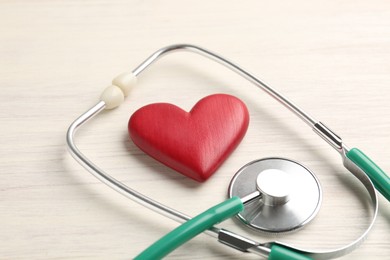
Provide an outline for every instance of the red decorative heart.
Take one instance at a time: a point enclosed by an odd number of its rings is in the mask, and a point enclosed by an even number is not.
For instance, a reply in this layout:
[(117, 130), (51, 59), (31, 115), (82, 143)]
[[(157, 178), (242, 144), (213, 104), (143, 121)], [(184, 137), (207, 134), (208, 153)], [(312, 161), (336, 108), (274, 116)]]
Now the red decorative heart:
[(129, 121), (128, 128), (130, 136), (134, 143), (142, 150), (149, 155), (162, 163), (187, 176), (198, 181), (204, 181), (210, 177), (237, 146), (244, 136), (248, 127), (249, 119), (249, 113), (244, 103), (236, 97), (224, 94), (215, 94), (202, 99), (194, 106), (189, 113), (172, 104), (162, 103), (151, 104), (143, 107), (136, 111), (131, 117)]

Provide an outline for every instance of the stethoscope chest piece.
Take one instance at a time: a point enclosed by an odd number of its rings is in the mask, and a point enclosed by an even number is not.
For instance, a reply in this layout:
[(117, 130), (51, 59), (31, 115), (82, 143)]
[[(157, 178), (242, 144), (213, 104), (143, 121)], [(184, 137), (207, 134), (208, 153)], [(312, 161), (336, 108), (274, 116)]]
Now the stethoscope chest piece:
[(229, 188), (229, 197), (237, 196), (241, 198), (246, 198), (245, 210), (238, 215), (238, 218), (246, 225), (254, 229), (269, 232), (276, 232), (276, 233), (293, 231), (302, 227), (311, 221), (315, 216), (318, 213), (322, 198), (322, 191), (318, 180), (312, 172), (302, 165), (292, 160), (281, 158), (266, 158), (251, 162), (243, 167), (236, 173), (231, 182)]

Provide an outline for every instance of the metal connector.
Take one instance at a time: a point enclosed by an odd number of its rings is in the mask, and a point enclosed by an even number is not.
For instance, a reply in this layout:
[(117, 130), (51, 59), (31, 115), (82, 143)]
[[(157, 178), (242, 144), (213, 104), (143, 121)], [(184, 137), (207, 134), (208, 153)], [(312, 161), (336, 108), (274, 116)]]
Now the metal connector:
[(227, 230), (221, 229), (219, 232), (218, 238), (219, 242), (220, 242), (231, 247), (243, 252), (250, 252), (264, 257), (268, 257), (270, 250), (271, 249), (257, 242), (234, 233)]
[(335, 149), (340, 153), (344, 152), (343, 151), (343, 145), (341, 137), (340, 137), (327, 127), (327, 126), (320, 122), (319, 122), (315, 124), (314, 125), (312, 129), (315, 132), (323, 139)]

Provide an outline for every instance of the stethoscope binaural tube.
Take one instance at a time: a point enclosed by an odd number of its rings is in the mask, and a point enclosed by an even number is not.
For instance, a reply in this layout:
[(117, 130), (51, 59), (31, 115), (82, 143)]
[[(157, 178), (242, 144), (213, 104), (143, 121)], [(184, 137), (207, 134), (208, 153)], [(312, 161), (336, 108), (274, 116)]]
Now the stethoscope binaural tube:
[[(307, 254), (316, 259), (326, 259), (341, 256), (351, 251), (359, 245), (364, 239), (371, 228), (376, 216), (378, 208), (376, 193), (370, 178), (372, 178), (379, 191), (390, 201), (390, 178), (366, 156), (358, 150), (354, 149), (349, 150), (339, 137), (323, 124), (312, 117), (291, 102), (275, 90), (268, 86), (240, 67), (216, 54), (202, 48), (193, 45), (185, 44), (178, 44), (165, 47), (154, 53), (130, 73), (117, 77), (113, 82), (114, 85), (107, 88), (102, 96), (102, 100), (74, 121), (69, 128), (67, 134), (67, 143), (71, 154), (80, 164), (101, 181), (120, 193), (125, 196), (163, 215), (180, 222), (187, 221), (190, 217), (180, 212), (151, 199), (127, 186), (109, 175), (88, 159), (77, 147), (74, 141), (74, 137), (77, 130), (88, 121), (105, 109), (110, 109), (119, 105), (124, 99), (128, 92), (128, 87), (133, 83), (133, 79), (146, 69), (150, 65), (163, 56), (169, 53), (182, 50), (196, 53), (213, 60), (228, 68), (242, 76), (258, 87), (262, 89), (286, 107), (306, 123), (335, 149), (339, 152), (342, 157), (344, 165), (351, 172), (364, 184), (371, 198), (373, 215), (371, 223), (365, 232), (357, 240), (342, 248), (325, 252), (309, 252), (305, 250), (296, 249), (289, 246), (276, 242), (262, 244), (220, 228), (214, 226), (205, 232), (214, 237), (218, 237), (221, 242), (235, 248), (245, 252), (251, 252), (263, 256), (269, 256), (271, 248), (275, 245), (290, 248), (298, 252)], [(120, 84), (120, 88), (116, 87)]]

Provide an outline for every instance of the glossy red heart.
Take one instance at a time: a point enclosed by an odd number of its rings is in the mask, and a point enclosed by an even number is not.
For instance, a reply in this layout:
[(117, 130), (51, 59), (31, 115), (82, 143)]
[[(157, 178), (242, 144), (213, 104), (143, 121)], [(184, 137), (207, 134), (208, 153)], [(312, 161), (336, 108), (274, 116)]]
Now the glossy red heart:
[(249, 121), (249, 113), (244, 103), (237, 98), (230, 95), (222, 94), (215, 94), (201, 99), (188, 113), (175, 105), (164, 103), (156, 103), (145, 106), (136, 111), (130, 118), (128, 126), (129, 134), (134, 143), (147, 154), (164, 164), (185, 175), (191, 178), (201, 182), (206, 180), (210, 177), (237, 146), (245, 135)]

